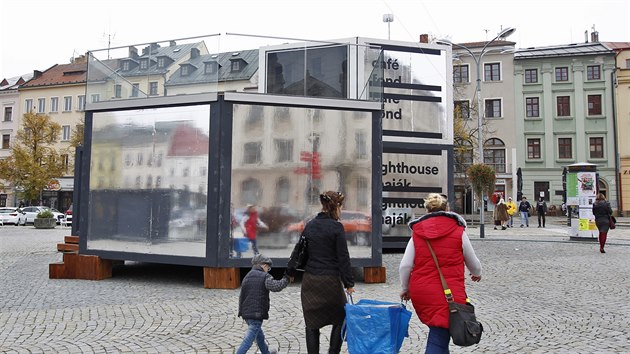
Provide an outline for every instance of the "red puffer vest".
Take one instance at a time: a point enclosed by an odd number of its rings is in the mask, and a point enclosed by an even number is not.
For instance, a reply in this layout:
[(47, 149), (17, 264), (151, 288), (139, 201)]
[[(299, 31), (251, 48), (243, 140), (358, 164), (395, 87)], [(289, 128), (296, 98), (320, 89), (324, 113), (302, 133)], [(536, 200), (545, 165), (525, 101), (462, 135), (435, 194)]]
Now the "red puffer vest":
[(453, 295), (456, 302), (461, 303), (466, 303), (466, 296), (464, 280), (465, 275), (462, 242), (463, 226), (459, 225), (456, 218), (447, 216), (442, 213), (435, 213), (440, 215), (427, 214), (418, 221), (409, 225), (413, 231), (413, 238), (415, 254), (414, 266), (409, 280), (409, 293), (414, 307), (422, 322), (428, 326), (445, 328), (449, 328), (449, 316), (448, 307), (438, 272), (425, 240), (429, 240), (438, 260), (440, 268)]

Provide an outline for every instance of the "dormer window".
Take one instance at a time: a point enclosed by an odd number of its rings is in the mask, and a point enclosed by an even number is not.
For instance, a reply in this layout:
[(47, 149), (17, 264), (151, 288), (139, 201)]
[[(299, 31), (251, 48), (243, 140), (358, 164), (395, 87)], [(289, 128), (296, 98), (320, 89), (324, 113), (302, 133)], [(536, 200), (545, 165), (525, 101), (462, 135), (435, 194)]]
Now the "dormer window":
[(158, 68), (162, 68), (165, 67), (165, 58), (163, 57), (159, 57), (157, 60), (157, 64)]
[(230, 58), (231, 64), (231, 72), (237, 72), (242, 71), (247, 64), (242, 58), (232, 58), (231, 60)]
[(148, 69), (149, 60), (148, 59), (144, 59), (140, 61), (140, 69), (144, 70)]
[(185, 65), (181, 66), (181, 75), (184, 76), (188, 76), (189, 74), (190, 67), (188, 65)]
[(205, 62), (204, 70), (204, 74), (214, 74), (218, 72), (218, 68), (219, 68), (218, 62), (213, 61), (211, 62)]
[(130, 62), (128, 61), (124, 61), (122, 66), (122, 70), (125, 71), (129, 71), (130, 69)]
[(240, 71), (240, 68), (241, 66), (239, 61), (232, 61), (231, 66), (231, 71)]

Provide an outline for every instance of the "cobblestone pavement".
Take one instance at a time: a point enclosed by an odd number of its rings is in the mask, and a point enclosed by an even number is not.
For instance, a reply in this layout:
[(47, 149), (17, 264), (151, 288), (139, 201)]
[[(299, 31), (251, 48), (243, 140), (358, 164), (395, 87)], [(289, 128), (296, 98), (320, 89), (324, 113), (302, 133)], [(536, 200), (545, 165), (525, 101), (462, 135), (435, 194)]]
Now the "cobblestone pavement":
[[(247, 326), (236, 315), (239, 290), (212, 290), (203, 288), (202, 269), (192, 267), (130, 263), (114, 269), (114, 277), (103, 281), (67, 280), (48, 280), (48, 263), (62, 260), (54, 245), (69, 234), (69, 229), (39, 230), (29, 227), (0, 226), (0, 353), (234, 353)], [(471, 225), (468, 231), (483, 266), (482, 282), (467, 284), (470, 297), (477, 306), (477, 314), (486, 329), (480, 345), (467, 348), (451, 346), (451, 353), (630, 353), (630, 228), (621, 228), (611, 231), (606, 254), (600, 254), (596, 242), (570, 242), (562, 222), (550, 220), (547, 228), (518, 228), (496, 231), (486, 224), (486, 237), (480, 240), (478, 229)], [(263, 324), (270, 346), (282, 353), (306, 353), (298, 281), (283, 291), (271, 295), (271, 319)], [(362, 298), (398, 301), (399, 285), (397, 270), (401, 254), (384, 254), (384, 265), (387, 269), (387, 284), (357, 284), (355, 301)], [(414, 315), (401, 353), (424, 353), (427, 330)], [(328, 327), (322, 333), (322, 352), (327, 348)]]

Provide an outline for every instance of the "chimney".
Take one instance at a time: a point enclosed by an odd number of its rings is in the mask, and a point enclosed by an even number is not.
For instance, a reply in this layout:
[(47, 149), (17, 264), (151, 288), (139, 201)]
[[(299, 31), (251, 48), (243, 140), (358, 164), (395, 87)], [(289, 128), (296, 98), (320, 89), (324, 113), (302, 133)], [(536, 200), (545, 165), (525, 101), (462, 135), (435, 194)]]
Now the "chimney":
[(428, 34), (421, 34), (420, 37), (420, 43), (428, 43)]
[(157, 43), (151, 43), (150, 47), (151, 49), (150, 48), (150, 53), (153, 54), (157, 53), (158, 48), (160, 48), (160, 45)]
[(194, 59), (200, 56), (200, 50), (197, 48), (191, 48), (190, 59)]
[(169, 46), (172, 47), (176, 46), (176, 41), (172, 40), (169, 42)]
[(591, 42), (599, 42), (598, 33), (598, 31), (595, 31), (591, 32)]
[(588, 43), (588, 30), (585, 30), (584, 35), (585, 39), (585, 43)]
[(138, 51), (136, 47), (132, 46), (131, 46), (127, 49), (129, 49), (129, 54), (128, 56), (133, 59), (138, 58)]
[(38, 70), (34, 70), (33, 73), (33, 78), (31, 79), (36, 79), (40, 77), (41, 77), (42, 73), (42, 72)]

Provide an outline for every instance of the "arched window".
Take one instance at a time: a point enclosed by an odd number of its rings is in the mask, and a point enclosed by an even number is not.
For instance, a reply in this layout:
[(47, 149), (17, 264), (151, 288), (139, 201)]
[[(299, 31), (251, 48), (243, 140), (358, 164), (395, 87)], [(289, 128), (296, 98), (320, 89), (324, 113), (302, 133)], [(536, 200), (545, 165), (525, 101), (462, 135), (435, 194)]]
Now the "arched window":
[(609, 197), (607, 193), (607, 183), (600, 177), (598, 180), (598, 193), (600, 193), (604, 194), (604, 195), (608, 201)]
[(243, 206), (250, 204), (257, 204), (260, 199), (262, 195), (262, 188), (260, 182), (255, 179), (251, 178), (242, 182), (241, 185), (240, 201)]
[(484, 163), (494, 168), (497, 173), (506, 173), (506, 154), (505, 145), (503, 141), (497, 138), (491, 138), (486, 141), (484, 145)]
[(276, 204), (279, 205), (286, 204), (289, 202), (290, 194), (290, 183), (288, 179), (284, 177), (280, 177), (282, 178), (279, 178), (276, 184)]

